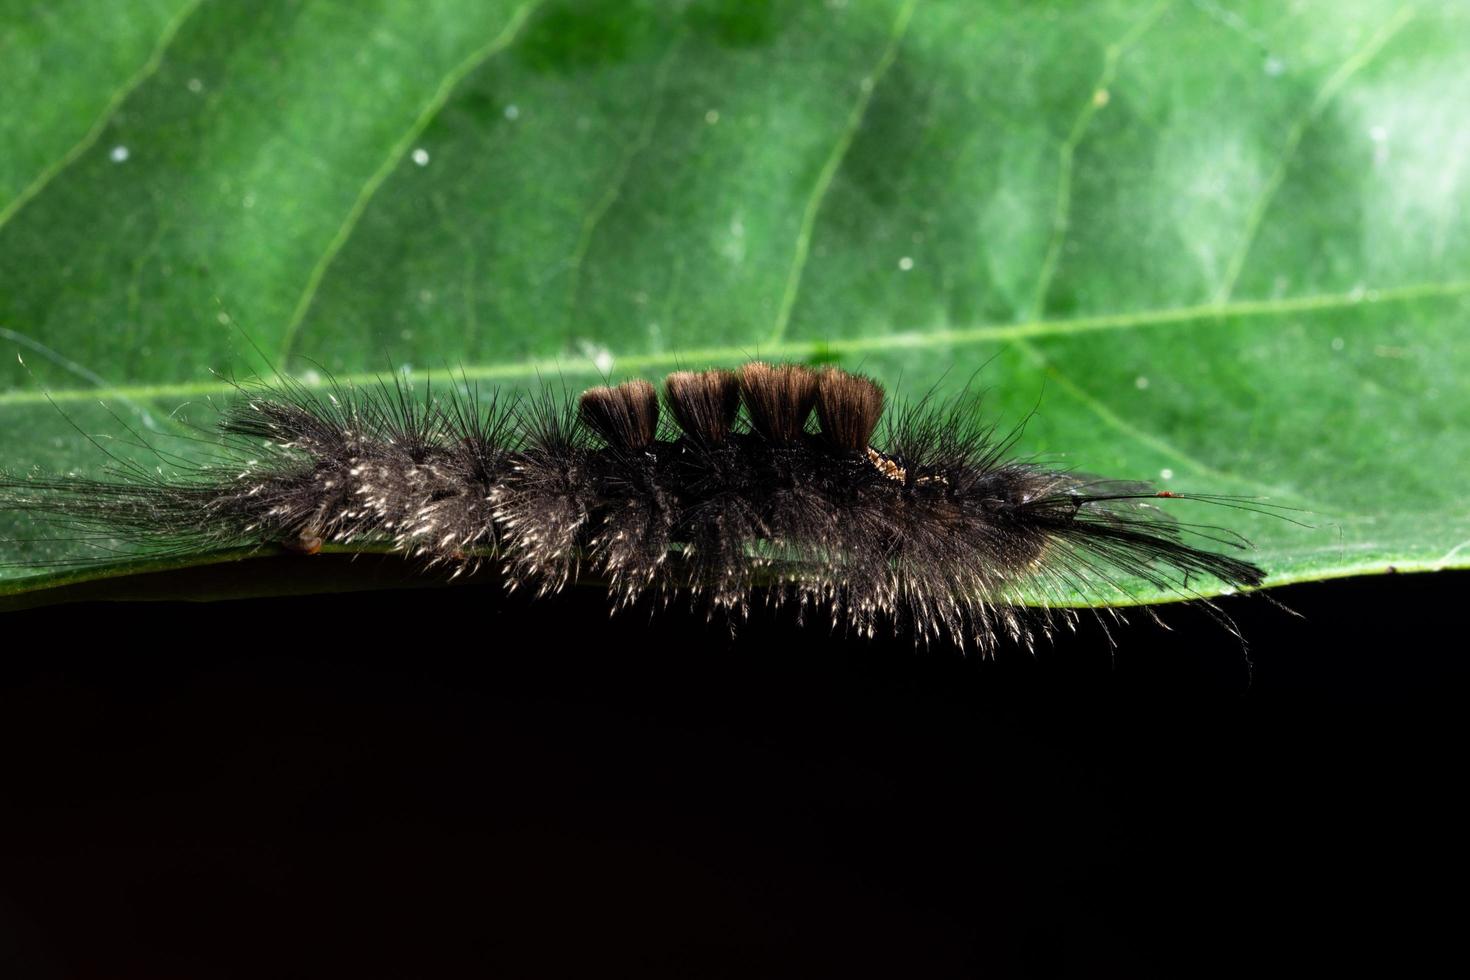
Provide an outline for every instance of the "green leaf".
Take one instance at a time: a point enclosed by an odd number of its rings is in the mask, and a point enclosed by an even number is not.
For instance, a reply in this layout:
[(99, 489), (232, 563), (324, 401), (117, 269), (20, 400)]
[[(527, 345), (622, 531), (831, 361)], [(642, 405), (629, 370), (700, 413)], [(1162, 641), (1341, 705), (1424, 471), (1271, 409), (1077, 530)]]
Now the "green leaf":
[[(114, 436), (107, 448), (132, 454), (126, 427), (183, 455), (203, 451), (181, 435), (197, 404), (229, 392), (213, 374), (281, 368), (305, 379), (451, 367), (516, 388), (740, 361), (749, 355), (836, 360), (917, 393), (978, 380), (1003, 425), (1030, 418), (1019, 448), (1089, 471), (1190, 491), (1268, 497), (1312, 526), (1183, 502), (1176, 512), (1246, 533), (1274, 582), (1470, 565), (1470, 207), (1470, 6), (1390, 0), (1093, 2), (648, 0), (251, 2), (73, 0), (64, 6), (5, 0), (0, 14), (0, 342), (27, 360), (0, 370), (0, 462), (10, 468), (101, 469), (102, 453), (73, 429)], [(78, 571), (6, 567), (0, 589), (17, 592), (131, 570), (122, 565)], [(12, 540), (0, 546), (4, 563), (54, 556), (58, 545)], [(34, 537), (26, 519), (6, 515), (0, 536)]]

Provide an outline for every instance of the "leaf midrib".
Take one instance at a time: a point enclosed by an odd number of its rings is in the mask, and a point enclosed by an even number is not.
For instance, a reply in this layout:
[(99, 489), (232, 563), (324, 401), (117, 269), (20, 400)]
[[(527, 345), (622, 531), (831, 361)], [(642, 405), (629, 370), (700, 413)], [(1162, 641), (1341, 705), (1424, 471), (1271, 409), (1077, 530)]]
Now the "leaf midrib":
[[(1087, 333), (1218, 322), (1234, 318), (1260, 318), (1355, 308), (1424, 299), (1444, 299), (1470, 294), (1470, 280), (1452, 280), (1381, 289), (1357, 289), (1347, 293), (1204, 304), (1119, 313), (865, 335), (845, 338), (797, 339), (755, 346), (720, 346), (612, 356), (616, 366), (626, 371), (677, 365), (730, 362), (753, 357), (801, 359), (822, 355), (958, 346), (995, 342), (1043, 339)], [(99, 398), (137, 400), (222, 395), (238, 389), (227, 380), (0, 392), (0, 406), (87, 401)], [(452, 370), (453, 377), (474, 380), (556, 377), (567, 374), (598, 375), (604, 373), (589, 357), (569, 356), (458, 366)], [(374, 383), (383, 376), (380, 372), (356, 372), (320, 379), (296, 377), (292, 381), (308, 388)], [(405, 376), (422, 381), (436, 372), (416, 370)]]

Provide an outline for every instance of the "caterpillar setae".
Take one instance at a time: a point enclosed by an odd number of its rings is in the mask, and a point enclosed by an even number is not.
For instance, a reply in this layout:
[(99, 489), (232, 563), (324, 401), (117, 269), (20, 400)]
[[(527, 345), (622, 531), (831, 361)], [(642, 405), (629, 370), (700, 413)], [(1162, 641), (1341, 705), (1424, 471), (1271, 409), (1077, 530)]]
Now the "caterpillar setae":
[(549, 391), (516, 400), (463, 387), (446, 397), (418, 398), (399, 380), (365, 388), (336, 384), (319, 391), (288, 379), (244, 384), (219, 421), (220, 454), (206, 461), (154, 468), (117, 458), (106, 477), (0, 474), (0, 508), (33, 512), (85, 534), (123, 542), (133, 553), (160, 555), (239, 547), (314, 553), (325, 545), (379, 544), (460, 572), (490, 558), (500, 563), (509, 586), (549, 594), (582, 577), (605, 582), (615, 609), (648, 597), (666, 603), (682, 596), (716, 613), (745, 616), (757, 591), (769, 601), (824, 613), (834, 626), (870, 636), (880, 628), (990, 650), (1004, 636), (1028, 643), (1074, 613), (1027, 596), (1123, 594), (1137, 581), (1189, 598), (1200, 576), (1232, 586), (1259, 586), (1264, 572), (1252, 563), (1190, 542), (1246, 547), (1246, 541), (1175, 522), (1157, 506), (1161, 499), (1183, 497), (1239, 506), (1239, 499), (1158, 491), (1145, 484), (1101, 480), (1010, 457), (1017, 433), (1002, 437), (980, 419), (973, 397), (925, 398), (884, 415), (885, 390), (870, 378), (833, 367), (751, 362), (736, 370), (678, 371), (664, 379), (662, 395), (644, 379), (590, 388), (575, 399)]

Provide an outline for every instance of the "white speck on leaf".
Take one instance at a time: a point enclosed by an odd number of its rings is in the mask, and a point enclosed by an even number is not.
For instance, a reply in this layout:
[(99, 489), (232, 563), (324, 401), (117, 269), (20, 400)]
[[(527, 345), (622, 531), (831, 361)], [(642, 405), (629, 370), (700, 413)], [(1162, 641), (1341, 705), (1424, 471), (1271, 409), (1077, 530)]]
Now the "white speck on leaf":
[(590, 341), (582, 340), (578, 345), (583, 355), (589, 359), (597, 371), (603, 374), (609, 374), (613, 367), (615, 359), (611, 351), (606, 347), (595, 344)]
[(122, 163), (128, 160), (130, 156), (130, 151), (128, 147), (124, 145), (118, 145), (113, 147), (109, 154), (111, 161), (115, 163)]
[(424, 148), (418, 147), (413, 150), (411, 156), (412, 161), (417, 165), (421, 167), (426, 166), (430, 160), (430, 155)]
[(1163, 468), (1160, 472), (1160, 478), (1167, 481), (1173, 479), (1174, 475), (1174, 471), (1170, 468)]
[(1389, 158), (1390, 152), (1390, 144), (1388, 140), (1390, 134), (1388, 128), (1382, 125), (1374, 125), (1369, 130), (1369, 136), (1373, 143), (1373, 154), (1375, 166), (1383, 166)]
[(1276, 56), (1272, 55), (1267, 57), (1263, 65), (1263, 70), (1268, 76), (1275, 77), (1280, 76), (1285, 70), (1285, 64), (1283, 60)]
[(733, 263), (739, 264), (743, 262), (746, 255), (745, 228), (742, 215), (736, 214), (731, 220), (729, 227), (729, 237), (720, 245), (720, 252)]
[(710, 125), (714, 125), (719, 122), (720, 114), (716, 109), (710, 108), (712, 109), (707, 110), (704, 116), (705, 122)]
[(520, 111), (517, 105), (513, 104), (508, 104), (504, 110), (504, 116), (507, 120), (514, 121), (519, 118)]
[(204, 86), (202, 80), (196, 77), (188, 80), (186, 84), (187, 89), (192, 93), (198, 94), (203, 91)]
[(1135, 378), (1135, 387), (1139, 390), (1144, 390), (1148, 388), (1150, 384), (1150, 381), (1148, 377), (1141, 375)]
[(898, 261), (897, 265), (900, 270), (906, 272), (912, 270), (914, 267), (914, 260), (908, 256), (903, 256)]

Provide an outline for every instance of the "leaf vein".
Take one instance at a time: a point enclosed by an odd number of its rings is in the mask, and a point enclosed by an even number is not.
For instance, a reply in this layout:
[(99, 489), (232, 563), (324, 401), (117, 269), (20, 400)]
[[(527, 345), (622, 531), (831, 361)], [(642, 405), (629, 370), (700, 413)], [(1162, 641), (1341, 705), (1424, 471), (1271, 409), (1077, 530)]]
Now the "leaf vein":
[(1065, 373), (1030, 340), (1022, 339), (1016, 343), (1035, 363), (1100, 420), (1121, 433), (1179, 463), (1215, 480), (1229, 481), (1287, 498), (1306, 507), (1315, 515), (1342, 517), (1359, 517), (1364, 516), (1338, 511), (1322, 503), (1306, 497), (1291, 488), (1276, 486), (1213, 466), (1189, 455), (1172, 443), (1131, 423)]
[(1366, 66), (1381, 50), (1418, 13), (1412, 5), (1401, 8), (1361, 47), (1348, 57), (1325, 81), (1307, 107), (1289, 129), (1275, 167), (1252, 205), (1240, 243), (1227, 266), (1226, 275), (1215, 295), (1215, 302), (1222, 304), (1229, 301), (1258, 235), (1266, 214), (1286, 176), (1287, 171), (1308, 128), (1321, 114), (1351, 78)]
[(658, 121), (662, 113), (669, 72), (685, 39), (682, 32), (674, 41), (656, 69), (648, 107), (635, 138), (628, 146), (608, 186), (584, 219), (573, 253), (568, 262), (571, 284), (567, 294), (569, 328), (581, 303), (584, 264), (600, 224), (622, 195), (637, 159), (651, 146)]
[(859, 94), (845, 125), (822, 167), (804, 208), (794, 247), (792, 261), (768, 344), (775, 345), (782, 342), (786, 333), (803, 277), (818, 212), (861, 126), (874, 93), (894, 61), (918, 0), (908, 0), (900, 10), (894, 22), (889, 40), (876, 65), (859, 83)]
[(1172, 4), (1174, 0), (1161, 0), (1131, 26), (1119, 39), (1105, 47), (1104, 65), (1083, 106), (1058, 151), (1058, 184), (1053, 211), (1051, 232), (1027, 313), (1030, 318), (1039, 318), (1044, 311), (1044, 304), (1064, 245), (1070, 229), (1071, 195), (1075, 152), (1096, 114), (1106, 103), (1109, 88), (1114, 81), (1121, 58), (1159, 19)]
[(82, 138), (65, 153), (42, 170), (10, 203), (0, 210), (0, 228), (4, 227), (10, 220), (49, 186), (52, 181), (94, 146), (125, 101), (140, 87), (157, 72), (167, 51), (183, 25), (201, 5), (202, 0), (188, 0), (166, 24), (149, 56), (135, 73), (113, 92), (102, 111)]
[(529, 0), (516, 9), (507, 23), (497, 35), (449, 71), (406, 131), (389, 149), (388, 154), (364, 184), (340, 226), (311, 272), (286, 327), (276, 362), (277, 370), (284, 370), (291, 356), (305, 318), (330, 267), (351, 236), (373, 197), (400, 164), (412, 146), (447, 103), (455, 88), (473, 71), (515, 42), (527, 20), (544, 0)]

